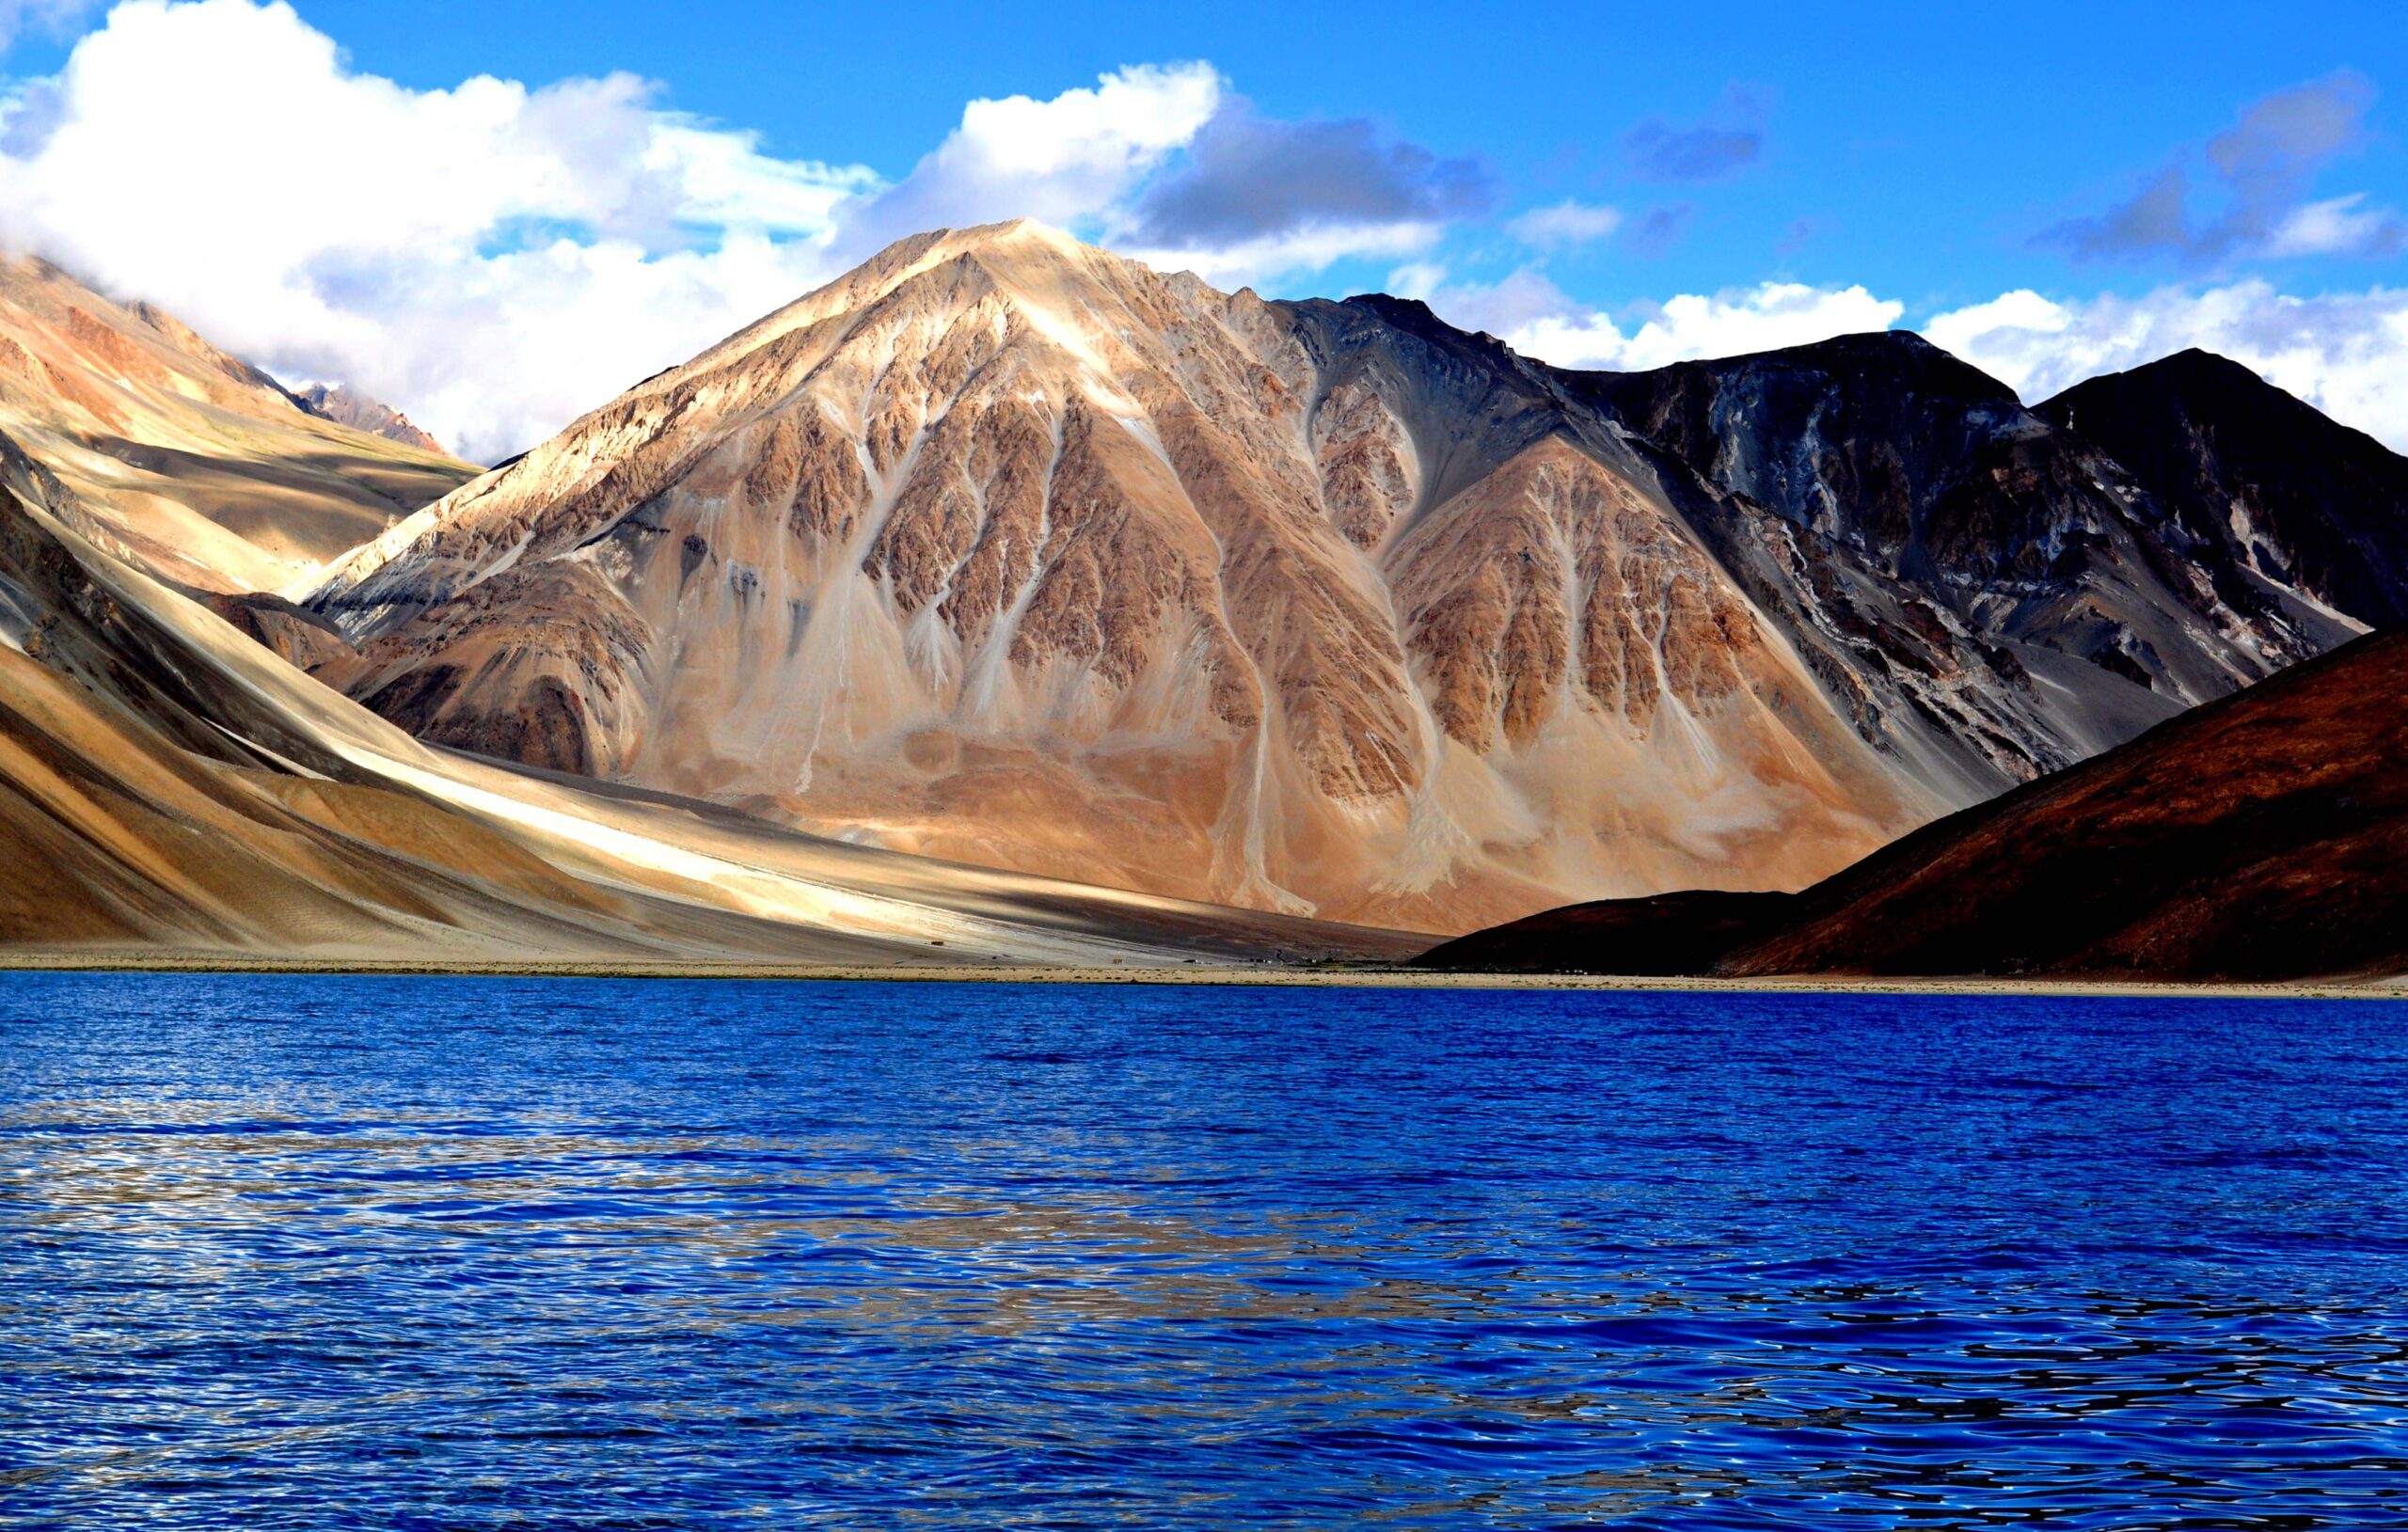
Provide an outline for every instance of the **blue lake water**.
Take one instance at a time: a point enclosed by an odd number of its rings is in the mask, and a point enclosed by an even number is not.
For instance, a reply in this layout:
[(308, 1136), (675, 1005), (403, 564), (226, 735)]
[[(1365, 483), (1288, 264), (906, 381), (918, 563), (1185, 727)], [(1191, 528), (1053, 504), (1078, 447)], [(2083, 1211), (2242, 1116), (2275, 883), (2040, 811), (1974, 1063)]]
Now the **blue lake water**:
[(2408, 1526), (2408, 1013), (2392, 1003), (23, 974), (0, 979), (0, 1524), (11, 1527), (985, 1527)]

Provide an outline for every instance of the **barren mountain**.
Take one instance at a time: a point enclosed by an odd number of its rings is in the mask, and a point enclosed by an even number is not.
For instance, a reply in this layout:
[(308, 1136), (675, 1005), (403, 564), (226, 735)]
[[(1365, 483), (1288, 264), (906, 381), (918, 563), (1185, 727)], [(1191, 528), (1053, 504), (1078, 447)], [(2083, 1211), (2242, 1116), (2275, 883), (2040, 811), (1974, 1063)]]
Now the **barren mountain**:
[(445, 453), (439, 442), (404, 415), (380, 401), (356, 393), (344, 385), (312, 384), (296, 391), (293, 396), (310, 414), (431, 453)]
[(93, 524), (87, 530), (163, 576), (204, 591), (235, 592), (279, 587), (299, 578), (468, 478), (475, 470), (438, 453), (384, 439), (311, 414), (265, 374), (215, 348), (172, 317), (146, 304), (118, 305), (40, 261), (0, 261), (0, 428), (75, 489)]
[(498, 756), (736, 803), (847, 838), (1143, 890), (1443, 931), (1589, 895), (1802, 886), (1929, 817), (2092, 753), (2362, 629), (2256, 566), (2224, 561), (2096, 446), (2023, 408), (2004, 387), (1904, 334), (1630, 376), (1557, 372), (1390, 298), (1278, 305), (1146, 269), (1026, 222), (917, 237), (609, 405), (382, 536), (297, 596), (363, 647), (319, 672), (423, 737)]
[(2408, 975), (2408, 633), (2368, 637), (2240, 694), (2191, 712), (2106, 754), (1928, 827), (1830, 880), (1796, 895), (1699, 893), (1563, 908), (1445, 944), (1419, 960), (1435, 968), (1752, 976), (1810, 973), (2055, 975), (2097, 978), (2246, 979)]
[(549, 957), (959, 963), (1002, 959), (1137, 963), (1395, 954), (1396, 937), (1074, 887), (811, 840), (698, 804), (544, 781), (429, 749), (294, 670), (205, 609), (81, 534), (100, 518), (67, 486), (0, 436), (0, 854), (16, 872), (0, 884), (0, 945), (81, 952), (150, 951), (416, 960)]
[(1784, 885), (1810, 879), (1927, 816), (1944, 801), (1855, 733), (1654, 482), (1652, 467), (1601, 428), (1581, 441), (1553, 428), (1489, 371), (1367, 344), (1346, 324), (1149, 271), (1027, 223), (916, 238), (613, 403), (362, 549), (307, 598), (365, 645), (362, 658), (320, 672), (429, 740), (745, 805), (853, 839), (1162, 892), (1438, 929), (1558, 901), (1561, 890), (1629, 889), (1717, 878)]
[(2037, 407), (2039, 416), (2097, 444), (2122, 464), (2198, 544), (2214, 548), (2213, 562), (2228, 580), (2242, 573), (2303, 592), (2358, 624), (2383, 628), (2408, 623), (2408, 461), (2368, 435), (2338, 424), (2234, 362), (2194, 349), (2130, 371), (2089, 380)]
[(2352, 639), (2368, 626), (2230, 553), (2223, 542), (2197, 534), (2107, 452), (2022, 406), (2009, 388), (1916, 337), (1903, 332), (1856, 336), (1763, 355), (1683, 364), (1642, 374), (1578, 374), (1566, 383), (1724, 494), (1698, 518), (1728, 566), (1795, 634), (1825, 685), (1903, 737), (1922, 731), (1953, 754), (1976, 797), (2084, 758), (2154, 722)]

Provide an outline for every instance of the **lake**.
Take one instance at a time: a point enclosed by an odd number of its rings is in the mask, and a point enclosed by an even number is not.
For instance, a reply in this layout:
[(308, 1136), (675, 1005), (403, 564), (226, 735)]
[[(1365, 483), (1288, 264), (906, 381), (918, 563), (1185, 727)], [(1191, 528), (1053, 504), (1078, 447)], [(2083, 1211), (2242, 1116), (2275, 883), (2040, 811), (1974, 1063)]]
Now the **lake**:
[(2351, 1526), (2408, 1524), (2408, 1011), (2392, 1003), (403, 978), (0, 975), (0, 1524), (11, 1527), (1313, 1527)]

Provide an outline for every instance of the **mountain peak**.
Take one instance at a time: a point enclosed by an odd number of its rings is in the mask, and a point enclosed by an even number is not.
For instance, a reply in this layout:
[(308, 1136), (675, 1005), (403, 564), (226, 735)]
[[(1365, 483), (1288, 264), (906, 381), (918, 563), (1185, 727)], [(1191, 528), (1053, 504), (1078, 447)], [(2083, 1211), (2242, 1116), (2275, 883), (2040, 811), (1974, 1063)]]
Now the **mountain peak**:
[(432, 453), (449, 455), (439, 441), (391, 406), (352, 389), (346, 385), (312, 384), (293, 392), (293, 397), (312, 415)]
[(1092, 251), (1098, 248), (1085, 244), (1065, 231), (1033, 217), (1023, 216), (983, 225), (970, 226), (952, 231), (956, 237), (966, 243), (1004, 244), (1035, 242)]
[(2408, 620), (2408, 461), (2368, 434), (2338, 423), (2240, 362), (2194, 348), (2125, 371), (2087, 379), (2036, 407), (2036, 414), (2103, 449), (2197, 536), (2227, 544), (2243, 566), (2294, 587), (2357, 624), (2384, 628)]

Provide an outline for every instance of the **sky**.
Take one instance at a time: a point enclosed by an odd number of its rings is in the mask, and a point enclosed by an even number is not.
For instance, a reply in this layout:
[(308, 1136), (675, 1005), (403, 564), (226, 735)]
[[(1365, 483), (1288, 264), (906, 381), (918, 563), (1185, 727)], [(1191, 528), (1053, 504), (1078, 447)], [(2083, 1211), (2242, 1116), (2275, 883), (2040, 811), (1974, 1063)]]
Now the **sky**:
[(2408, 33), (2392, 4), (1858, 4), (1804, 15), (1793, 5), (816, 5), (299, 0), (0, 0), (0, 244), (45, 255), (119, 296), (153, 300), (290, 381), (344, 382), (401, 407), (467, 456), (498, 459), (917, 229), (1031, 214), (1152, 264), (1281, 297), (1394, 291), (1560, 366), (1635, 368), (1891, 326), (1915, 327), (2037, 401), (2078, 380), (2198, 344), (2237, 357), (2342, 419), (2408, 450)]

